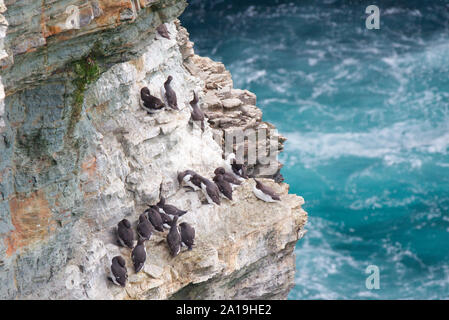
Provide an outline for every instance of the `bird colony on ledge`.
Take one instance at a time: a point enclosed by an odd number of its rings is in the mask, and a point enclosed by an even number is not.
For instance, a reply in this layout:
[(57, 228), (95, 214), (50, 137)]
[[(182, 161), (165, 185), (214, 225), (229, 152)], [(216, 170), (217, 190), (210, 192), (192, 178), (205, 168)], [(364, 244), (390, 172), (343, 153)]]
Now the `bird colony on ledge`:
[[(164, 196), (159, 201), (156, 205), (150, 205), (139, 217), (137, 228), (138, 243), (135, 245), (135, 234), (129, 220), (124, 219), (119, 222), (117, 228), (117, 243), (132, 250), (131, 256), (136, 274), (143, 269), (147, 255), (145, 244), (151, 237), (154, 232), (164, 232), (169, 229), (166, 237), (168, 249), (174, 258), (181, 252), (181, 247), (187, 247), (190, 251), (194, 245), (195, 230), (190, 224), (183, 222), (178, 225), (178, 219), (188, 212), (166, 203)], [(225, 168), (219, 167), (214, 172), (213, 182), (191, 170), (188, 170), (178, 173), (178, 182), (181, 187), (188, 188), (193, 192), (199, 191), (203, 193), (209, 205), (220, 205), (222, 198), (232, 201), (232, 193), (235, 188), (248, 178), (246, 165), (237, 163), (234, 153), (227, 155)], [(148, 114), (154, 114), (165, 110), (174, 111), (179, 111), (176, 93), (171, 86), (173, 79), (170, 75), (161, 89), (161, 95), (164, 101), (153, 95), (147, 87), (141, 88), (141, 107), (146, 110)], [(108, 279), (118, 286), (125, 287), (128, 276), (125, 259), (119, 255), (112, 259), (111, 271)], [(266, 202), (273, 202), (280, 201), (280, 197), (269, 187), (254, 179), (256, 183), (253, 189), (254, 195), (259, 199)], [(205, 127), (205, 116), (198, 104), (198, 95), (193, 91), (193, 100), (189, 103), (192, 109), (190, 123), (200, 123), (200, 128), (204, 133)], [(161, 36), (169, 38), (169, 33), (163, 23), (157, 30)]]

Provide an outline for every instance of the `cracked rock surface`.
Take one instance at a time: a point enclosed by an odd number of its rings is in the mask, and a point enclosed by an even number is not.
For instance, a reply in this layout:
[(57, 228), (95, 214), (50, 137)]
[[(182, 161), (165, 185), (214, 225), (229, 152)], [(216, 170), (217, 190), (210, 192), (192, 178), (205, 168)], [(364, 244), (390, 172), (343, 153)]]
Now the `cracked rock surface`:
[[(262, 112), (256, 106), (256, 96), (248, 91), (233, 88), (231, 75), (222, 64), (195, 55), (187, 32), (176, 20), (187, 4), (180, 0), (141, 1), (138, 9), (133, 1), (91, 1), (91, 7), (81, 7), (80, 28), (67, 30), (61, 27), (67, 5), (80, 5), (82, 1), (54, 1), (50, 9), (32, 1), (33, 11), (19, 4), (25, 1), (0, 1), (0, 57), (2, 64), (0, 95), (0, 284), (0, 299), (229, 299), (284, 299), (294, 284), (295, 263), (294, 246), (304, 232), (308, 214), (301, 208), (305, 200), (288, 192), (288, 185), (282, 182), (278, 172), (260, 179), (281, 195), (281, 203), (266, 203), (257, 199), (252, 192), (254, 180), (250, 178), (234, 190), (234, 201), (222, 200), (222, 206), (204, 205), (204, 196), (198, 192), (190, 192), (179, 186), (176, 178), (179, 171), (191, 169), (211, 179), (215, 168), (223, 165), (223, 135), (229, 130), (247, 128), (275, 128), (262, 120)], [(181, 218), (196, 228), (196, 243), (192, 251), (183, 251), (173, 259), (169, 254), (164, 233), (155, 233), (147, 244), (147, 262), (142, 272), (134, 275), (129, 250), (116, 246), (115, 225), (125, 217), (135, 225), (138, 217), (148, 205), (157, 203), (161, 194), (171, 203), (189, 212)], [(163, 83), (169, 74), (173, 77), (172, 85), (177, 94), (180, 112), (165, 111), (149, 116), (140, 106), (140, 89), (145, 85), (158, 97), (163, 98)], [(81, 104), (77, 104), (72, 63), (91, 55), (93, 42), (102, 54), (95, 53), (102, 72), (83, 91)], [(107, 280), (111, 259), (118, 254), (124, 256), (128, 268), (129, 280), (125, 288), (115, 286)], [(194, 89), (199, 95), (199, 104), (209, 117), (204, 134), (196, 124), (190, 124), (189, 104)], [(171, 39), (160, 38), (154, 30), (161, 22), (165, 22)], [(251, 173), (258, 177), (263, 165), (257, 164), (251, 167)], [(280, 143), (286, 139), (279, 135)], [(68, 54), (76, 47), (76, 53)]]

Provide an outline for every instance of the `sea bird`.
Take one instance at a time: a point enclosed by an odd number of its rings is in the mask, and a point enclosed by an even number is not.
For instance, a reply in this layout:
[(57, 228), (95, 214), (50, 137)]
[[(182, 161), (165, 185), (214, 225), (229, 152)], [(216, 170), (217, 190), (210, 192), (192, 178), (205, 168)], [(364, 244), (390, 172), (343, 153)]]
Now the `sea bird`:
[(167, 28), (165, 24), (163, 23), (160, 25), (159, 25), (156, 29), (159, 34), (160, 35), (165, 38), (168, 39), (170, 39), (169, 33)]
[(197, 175), (192, 178), (192, 182), (196, 185), (200, 184), (201, 188), (201, 189), (207, 200), (209, 204), (215, 204), (220, 205), (220, 191), (216, 184), (211, 181), (208, 179)]
[(154, 231), (154, 227), (153, 226), (149, 221), (146, 214), (142, 213), (139, 217), (139, 222), (137, 226), (137, 232), (140, 238), (141, 238), (145, 240), (150, 240), (151, 236)]
[(182, 244), (187, 247), (188, 247), (188, 250), (192, 250), (192, 246), (194, 245), (195, 231), (195, 229), (189, 224), (185, 222), (184, 222), (179, 225), (179, 227)]
[(225, 181), (235, 185), (240, 185), (242, 182), (238, 179), (236, 178), (234, 174), (227, 172), (226, 171), (223, 167), (218, 167), (220, 168), (215, 169), (214, 173), (216, 174), (214, 175), (222, 175)]
[(126, 219), (124, 219), (119, 222), (117, 229), (118, 241), (122, 246), (126, 246), (132, 249), (134, 246), (134, 235), (130, 222)]
[(225, 167), (227, 172), (233, 175), (240, 181), (244, 181), (247, 177), (246, 172), (246, 165), (242, 164), (238, 165), (236, 161), (236, 157), (234, 153), (230, 153), (227, 157), (225, 163)]
[(185, 184), (189, 187), (193, 189), (194, 191), (201, 190), (201, 185), (200, 183), (196, 184), (193, 183), (193, 181), (198, 181), (198, 179), (194, 180), (191, 179), (195, 176), (199, 176), (197, 173), (191, 170), (188, 170), (178, 173), (178, 181), (180, 185)]
[(112, 262), (110, 270), (110, 274), (107, 278), (116, 285), (120, 286), (125, 287), (128, 276), (127, 274), (126, 263), (122, 256), (117, 256), (112, 259)]
[(232, 187), (230, 183), (224, 179), (224, 176), (220, 174), (217, 174), (213, 179), (213, 180), (222, 194), (228, 199), (232, 201)]
[(159, 203), (156, 205), (159, 207), (160, 211), (168, 215), (172, 218), (175, 216), (177, 216), (179, 217), (187, 213), (187, 211), (181, 210), (174, 206), (166, 203), (166, 199), (165, 198), (161, 196), (160, 199)]
[(253, 188), (253, 191), (257, 198), (258, 198), (266, 202), (272, 202), (281, 201), (280, 197), (274, 190), (258, 181), (258, 180), (254, 179), (256, 183)]
[(175, 92), (172, 88), (171, 86), (171, 82), (173, 79), (173, 77), (172, 76), (168, 76), (168, 77), (165, 83), (164, 82), (165, 94), (167, 101), (169, 107), (174, 110), (179, 110), (177, 102), (177, 97)]
[(198, 97), (195, 91), (193, 91), (193, 95), (194, 95), (193, 99), (190, 103), (191, 107), (192, 107), (191, 116), (191, 121), (200, 121), (201, 123), (201, 129), (203, 133), (205, 129), (205, 125), (204, 123), (205, 117), (204, 113), (198, 105)]
[(138, 273), (143, 267), (145, 263), (146, 259), (146, 255), (145, 240), (141, 238), (138, 241), (138, 243), (134, 249), (133, 249), (131, 257), (134, 265), (135, 271), (135, 273)]
[(143, 87), (141, 90), (141, 98), (143, 102), (142, 107), (150, 114), (156, 113), (162, 110), (165, 106), (163, 102), (158, 98), (152, 95), (151, 95), (150, 91), (147, 87)]
[(161, 217), (159, 212), (159, 208), (156, 206), (151, 206), (144, 212), (148, 214), (148, 219), (156, 230), (160, 232), (163, 232), (164, 230), (163, 225), (163, 221)]
[(180, 251), (182, 238), (181, 240), (181, 235), (177, 226), (178, 216), (175, 216), (172, 222), (170, 231), (169, 232), (167, 236), (167, 241), (171, 255), (174, 257), (178, 255)]

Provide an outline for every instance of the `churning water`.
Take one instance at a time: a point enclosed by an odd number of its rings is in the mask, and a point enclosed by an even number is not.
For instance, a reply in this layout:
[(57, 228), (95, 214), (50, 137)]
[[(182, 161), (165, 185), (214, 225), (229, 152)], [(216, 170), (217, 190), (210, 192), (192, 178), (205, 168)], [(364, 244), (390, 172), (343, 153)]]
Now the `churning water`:
[[(248, 89), (258, 95), (258, 106), (264, 111), (264, 120), (274, 123), (288, 139), (282, 161), (285, 165), (282, 172), (292, 192), (304, 196), (309, 215), (308, 232), (297, 246), (296, 286), (289, 295), (289, 299), (422, 299), (449, 298), (449, 2), (435, 0), (377, 1), (380, 11), (380, 30), (367, 30), (365, 25), (367, 1), (319, 1), (243, 0), (209, 1), (192, 0), (181, 20), (189, 31), (197, 53), (222, 61), (232, 73), (236, 87)], [(380, 268), (380, 290), (368, 290), (365, 286), (365, 270), (371, 264)]]

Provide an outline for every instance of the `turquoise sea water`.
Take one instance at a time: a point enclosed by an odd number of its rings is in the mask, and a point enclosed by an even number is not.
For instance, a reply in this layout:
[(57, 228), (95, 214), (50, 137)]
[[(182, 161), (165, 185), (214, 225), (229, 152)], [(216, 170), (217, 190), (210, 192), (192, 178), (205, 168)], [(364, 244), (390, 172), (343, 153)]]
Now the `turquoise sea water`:
[[(197, 53), (222, 61), (232, 73), (235, 86), (255, 92), (265, 120), (274, 123), (288, 139), (282, 161), (286, 164), (282, 172), (292, 192), (304, 196), (309, 215), (308, 232), (296, 247), (297, 259), (296, 285), (289, 295), (290, 299), (449, 299), (449, 1), (443, 1), (322, 1), (289, 1), (263, 0), (245, 1), (193, 0), (181, 19), (189, 31)], [(365, 7), (373, 3), (380, 7), (381, 30), (365, 29)], [(380, 290), (368, 290), (365, 286), (367, 265), (377, 265), (380, 270)]]

